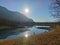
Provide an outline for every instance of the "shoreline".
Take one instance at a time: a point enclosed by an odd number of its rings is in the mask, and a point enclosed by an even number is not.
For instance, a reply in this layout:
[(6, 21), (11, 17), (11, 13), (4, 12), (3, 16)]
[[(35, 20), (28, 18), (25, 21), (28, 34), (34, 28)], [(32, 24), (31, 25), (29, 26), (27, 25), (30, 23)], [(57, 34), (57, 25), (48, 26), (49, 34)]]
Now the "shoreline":
[[(60, 25), (56, 25), (56, 27), (54, 27), (51, 29), (55, 31), (51, 32), (48, 32), (44, 34), (40, 34), (32, 36), (29, 36), (27, 40), (28, 41), (27, 45), (33, 45), (31, 44), (35, 43), (35, 45), (58, 45), (59, 44), (60, 45)], [(0, 40), (0, 44), (3, 45), (11, 45), (15, 44), (19, 45), (23, 45), (23, 40), (26, 38), (24, 37), (20, 38), (19, 38), (7, 40)]]

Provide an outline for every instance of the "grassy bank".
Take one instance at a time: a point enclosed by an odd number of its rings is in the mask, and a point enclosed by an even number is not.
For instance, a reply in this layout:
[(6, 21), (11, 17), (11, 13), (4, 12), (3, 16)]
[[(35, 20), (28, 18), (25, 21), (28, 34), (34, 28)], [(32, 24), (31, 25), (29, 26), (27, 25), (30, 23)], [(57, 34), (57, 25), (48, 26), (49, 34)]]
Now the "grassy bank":
[(43, 34), (36, 35), (32, 36), (30, 36), (27, 38), (24, 37), (16, 39), (6, 40), (0, 40), (0, 45), (60, 45), (60, 26), (58, 25), (55, 26), (51, 29), (54, 30), (54, 31)]

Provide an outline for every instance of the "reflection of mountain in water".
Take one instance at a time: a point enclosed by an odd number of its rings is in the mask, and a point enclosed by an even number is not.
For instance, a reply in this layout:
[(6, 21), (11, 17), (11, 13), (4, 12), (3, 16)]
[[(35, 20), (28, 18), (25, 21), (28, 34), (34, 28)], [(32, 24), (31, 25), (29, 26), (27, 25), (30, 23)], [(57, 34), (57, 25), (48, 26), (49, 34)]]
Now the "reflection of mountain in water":
[(16, 35), (25, 31), (27, 31), (27, 28), (18, 28), (16, 29), (8, 29), (0, 30), (0, 39), (4, 39), (9, 36), (12, 35)]
[(32, 26), (34, 27), (30, 27), (20, 28), (12, 29), (0, 30), (0, 39), (11, 39), (15, 38), (24, 37), (27, 33), (30, 37), (30, 35), (34, 35), (37, 34), (35, 35), (45, 33), (50, 31), (47, 29), (39, 29), (35, 27), (37, 26)]
[(8, 25), (6, 24), (11, 25), (12, 24), (13, 25), (17, 23), (17, 25), (21, 23), (32, 23), (33, 21), (33, 20), (28, 18), (24, 15), (18, 12), (9, 11), (9, 10), (4, 7), (0, 6), (0, 24), (5, 25), (3, 24)]

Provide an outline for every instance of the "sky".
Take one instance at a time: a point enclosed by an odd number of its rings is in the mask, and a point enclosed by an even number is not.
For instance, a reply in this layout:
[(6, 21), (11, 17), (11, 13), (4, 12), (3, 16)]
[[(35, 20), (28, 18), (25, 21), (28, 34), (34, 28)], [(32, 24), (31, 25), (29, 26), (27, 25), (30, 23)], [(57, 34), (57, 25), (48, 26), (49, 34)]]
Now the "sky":
[[(17, 11), (21, 13), (22, 13), (27, 16), (27, 17), (32, 19), (36, 22), (44, 22), (48, 21), (46, 22), (54, 21), (54, 19), (51, 15), (50, 10), (50, 6), (51, 0), (0, 0), (0, 6), (6, 7), (8, 9), (12, 11)], [(24, 14), (24, 10), (26, 8), (27, 8), (29, 9), (29, 13), (28, 14)]]

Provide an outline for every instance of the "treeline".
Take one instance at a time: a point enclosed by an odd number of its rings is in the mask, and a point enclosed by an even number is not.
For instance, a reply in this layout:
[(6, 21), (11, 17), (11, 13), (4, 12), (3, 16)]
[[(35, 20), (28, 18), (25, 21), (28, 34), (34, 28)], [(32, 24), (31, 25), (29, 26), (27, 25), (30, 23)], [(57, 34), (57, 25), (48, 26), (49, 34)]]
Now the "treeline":
[(34, 22), (16, 22), (8, 20), (2, 19), (0, 19), (0, 26), (14, 26), (12, 27), (16, 26), (14, 27), (19, 26), (31, 26), (35, 24)]
[(11, 21), (10, 21), (4, 19), (0, 19), (0, 26), (16, 26), (18, 23)]

